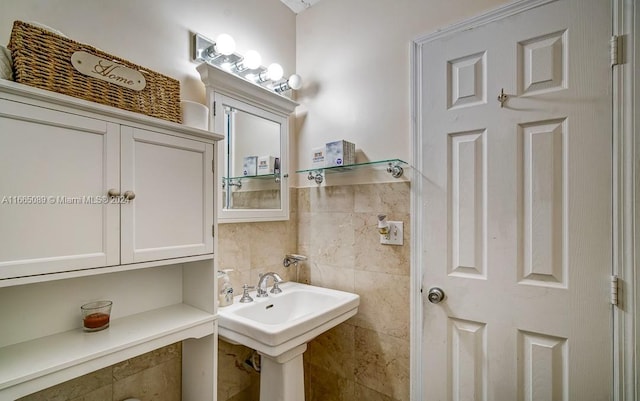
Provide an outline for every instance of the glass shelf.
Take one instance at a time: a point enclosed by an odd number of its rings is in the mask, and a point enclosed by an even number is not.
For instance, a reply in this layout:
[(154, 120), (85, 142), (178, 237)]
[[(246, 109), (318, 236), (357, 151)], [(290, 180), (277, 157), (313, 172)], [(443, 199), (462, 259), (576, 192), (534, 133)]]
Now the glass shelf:
[(270, 179), (275, 180), (273, 179), (279, 178), (279, 175), (271, 174), (268, 174), (264, 175), (257, 175), (247, 176), (227, 177), (223, 177), (223, 180), (243, 180), (247, 179), (252, 180), (263, 180)]
[[(227, 185), (231, 187), (237, 187), (237, 189), (241, 189), (243, 184), (241, 183), (254, 180), (259, 182), (263, 182), (271, 180), (276, 183), (280, 183), (281, 177), (279, 174), (267, 174), (265, 175), (242, 176), (232, 177), (222, 177), (222, 188), (224, 189)], [(284, 178), (288, 177), (285, 173)]]
[(372, 168), (377, 168), (386, 167), (386, 171), (391, 174), (395, 178), (399, 178), (403, 175), (404, 167), (408, 166), (408, 163), (400, 159), (388, 159), (386, 160), (372, 161), (342, 166), (336, 166), (316, 168), (306, 169), (296, 171), (296, 173), (304, 174), (305, 173), (309, 175), (306, 177), (310, 180), (314, 180), (318, 184), (323, 182), (325, 174), (341, 173), (354, 171), (359, 169)]

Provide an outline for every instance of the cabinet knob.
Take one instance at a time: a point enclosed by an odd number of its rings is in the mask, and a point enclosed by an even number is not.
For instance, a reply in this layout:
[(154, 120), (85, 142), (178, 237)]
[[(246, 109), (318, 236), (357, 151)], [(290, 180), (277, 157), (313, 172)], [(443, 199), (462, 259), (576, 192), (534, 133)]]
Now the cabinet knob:
[(108, 190), (108, 196), (111, 197), (116, 197), (120, 196), (120, 191), (118, 189), (112, 188)]
[(134, 195), (136, 194), (132, 191), (129, 190), (124, 192), (124, 198), (129, 201), (134, 199), (136, 195)]

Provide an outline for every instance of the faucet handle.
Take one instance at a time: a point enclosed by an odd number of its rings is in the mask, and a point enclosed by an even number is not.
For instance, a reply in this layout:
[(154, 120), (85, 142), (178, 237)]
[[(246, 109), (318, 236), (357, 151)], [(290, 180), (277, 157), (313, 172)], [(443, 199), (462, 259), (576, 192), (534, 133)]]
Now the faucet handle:
[(240, 300), (238, 301), (241, 303), (248, 303), (253, 302), (253, 298), (249, 295), (249, 290), (256, 288), (254, 286), (250, 286), (247, 284), (242, 285), (243, 290), (243, 294)]
[(279, 282), (274, 282), (274, 284), (271, 290), (270, 289), (270, 293), (274, 294), (278, 294), (283, 292), (281, 288), (279, 288)]

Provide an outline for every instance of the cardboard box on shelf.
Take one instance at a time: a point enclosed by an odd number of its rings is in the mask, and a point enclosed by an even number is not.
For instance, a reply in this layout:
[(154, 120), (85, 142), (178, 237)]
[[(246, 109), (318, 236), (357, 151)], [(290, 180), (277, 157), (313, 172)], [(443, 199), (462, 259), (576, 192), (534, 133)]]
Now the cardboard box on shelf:
[(325, 147), (325, 167), (340, 166), (345, 166), (355, 164), (355, 144), (344, 140), (335, 141), (327, 143)]

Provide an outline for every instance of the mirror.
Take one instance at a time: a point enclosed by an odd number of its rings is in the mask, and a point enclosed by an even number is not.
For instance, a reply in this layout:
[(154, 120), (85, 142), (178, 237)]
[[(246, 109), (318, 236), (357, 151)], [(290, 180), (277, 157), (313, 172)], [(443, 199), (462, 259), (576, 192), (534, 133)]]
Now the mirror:
[(280, 183), (282, 179), (280, 166), (281, 154), (281, 121), (276, 121), (241, 109), (228, 103), (237, 103), (229, 99), (223, 100), (225, 132), (224, 155), (225, 159), (222, 186), (222, 209), (280, 209), (282, 205), (282, 198), (280, 194)]
[(215, 66), (203, 64), (197, 67), (207, 90), (207, 101), (211, 111), (209, 127), (215, 132), (224, 134), (225, 140), (217, 143), (216, 181), (217, 189), (217, 215), (219, 223), (285, 220), (289, 218), (288, 152), (289, 132), (289, 116), (297, 105), (294, 101), (261, 86), (229, 73)]

